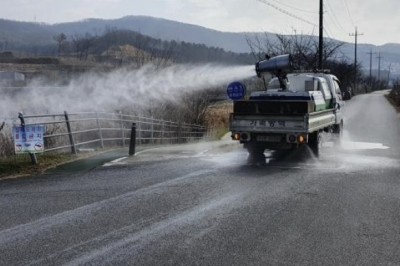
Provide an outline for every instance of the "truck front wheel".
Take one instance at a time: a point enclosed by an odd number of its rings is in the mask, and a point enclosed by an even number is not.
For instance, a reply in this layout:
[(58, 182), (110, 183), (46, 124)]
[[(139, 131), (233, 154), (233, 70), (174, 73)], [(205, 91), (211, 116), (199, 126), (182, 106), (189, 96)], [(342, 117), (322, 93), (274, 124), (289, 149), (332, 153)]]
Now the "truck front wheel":
[(340, 121), (342, 122), (338, 125), (335, 125), (334, 132), (334, 141), (333, 139), (334, 144), (336, 147), (340, 147), (341, 145), (341, 141), (343, 134), (343, 121)]

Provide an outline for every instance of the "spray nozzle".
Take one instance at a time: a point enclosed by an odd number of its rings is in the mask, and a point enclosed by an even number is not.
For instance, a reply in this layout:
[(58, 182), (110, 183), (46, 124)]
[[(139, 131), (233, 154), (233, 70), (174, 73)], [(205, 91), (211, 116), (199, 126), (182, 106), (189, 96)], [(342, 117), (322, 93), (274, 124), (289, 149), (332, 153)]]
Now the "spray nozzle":
[(260, 61), (256, 63), (256, 71), (258, 78), (259, 76), (260, 78), (263, 73), (271, 73), (278, 77), (282, 76), (286, 76), (286, 74), (292, 72), (293, 70), (292, 58), (290, 54), (285, 54), (287, 55), (282, 55), (273, 57), (271, 58), (267, 55), (265, 60)]

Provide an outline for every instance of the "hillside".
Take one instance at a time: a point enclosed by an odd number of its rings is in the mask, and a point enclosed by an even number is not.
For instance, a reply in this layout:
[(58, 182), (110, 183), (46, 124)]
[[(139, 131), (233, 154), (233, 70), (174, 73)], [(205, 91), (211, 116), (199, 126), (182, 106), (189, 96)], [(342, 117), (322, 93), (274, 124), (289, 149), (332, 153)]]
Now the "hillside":
[[(62, 32), (69, 37), (78, 34), (92, 33), (98, 35), (103, 33), (107, 29), (123, 29), (135, 31), (154, 38), (165, 40), (174, 40), (220, 48), (237, 53), (246, 53), (251, 52), (246, 41), (246, 37), (258, 35), (263, 37), (265, 33), (238, 33), (222, 32), (194, 25), (158, 18), (142, 16), (128, 16), (118, 19), (111, 20), (97, 19), (88, 19), (81, 21), (66, 23), (54, 24), (52, 25), (4, 20), (0, 19), (0, 50), (5, 51), (11, 42), (19, 45), (48, 44), (54, 44), (53, 36)], [(382, 59), (380, 68), (384, 69), (391, 65), (392, 71), (400, 72), (400, 44), (386, 44), (381, 46), (377, 46), (369, 44), (359, 44), (358, 51), (358, 57), (361, 64), (367, 69), (369, 69), (369, 55), (367, 54), (371, 49), (376, 52), (381, 52)], [(354, 45), (351, 43), (346, 43), (341, 49), (346, 58), (352, 60), (354, 57)], [(378, 69), (378, 60), (374, 57), (373, 64), (373, 68)], [(274, 34), (268, 33), (271, 38), (274, 38)]]

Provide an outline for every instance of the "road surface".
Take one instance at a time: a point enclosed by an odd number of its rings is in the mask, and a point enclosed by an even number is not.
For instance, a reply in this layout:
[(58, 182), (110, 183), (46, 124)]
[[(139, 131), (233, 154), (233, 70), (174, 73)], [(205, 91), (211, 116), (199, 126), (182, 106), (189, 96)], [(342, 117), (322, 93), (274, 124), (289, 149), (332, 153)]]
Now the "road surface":
[(206, 143), (148, 150), (132, 158), (108, 164), (89, 171), (77, 173), (58, 173), (54, 171), (45, 175), (0, 182), (0, 265), (400, 265), (400, 120), (396, 112), (380, 92), (355, 97), (346, 104), (347, 119), (342, 150), (335, 149), (328, 144), (324, 145), (320, 159), (313, 158), (306, 149), (290, 155), (267, 154), (266, 163), (247, 163), (245, 150), (229, 141)]

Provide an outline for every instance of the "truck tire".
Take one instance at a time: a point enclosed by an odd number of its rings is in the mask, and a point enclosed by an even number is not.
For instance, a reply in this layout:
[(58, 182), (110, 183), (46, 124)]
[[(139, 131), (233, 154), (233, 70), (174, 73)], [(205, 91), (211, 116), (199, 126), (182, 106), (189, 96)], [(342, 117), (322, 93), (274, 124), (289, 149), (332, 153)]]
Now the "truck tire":
[(341, 142), (343, 134), (343, 121), (340, 121), (342, 122), (338, 125), (335, 125), (334, 132), (333, 130), (334, 136), (334, 145), (335, 147), (339, 147), (341, 146)]
[(310, 134), (309, 139), (308, 145), (310, 148), (313, 154), (317, 157), (319, 157), (320, 153), (320, 149), (322, 145), (321, 135), (319, 131), (317, 131)]

